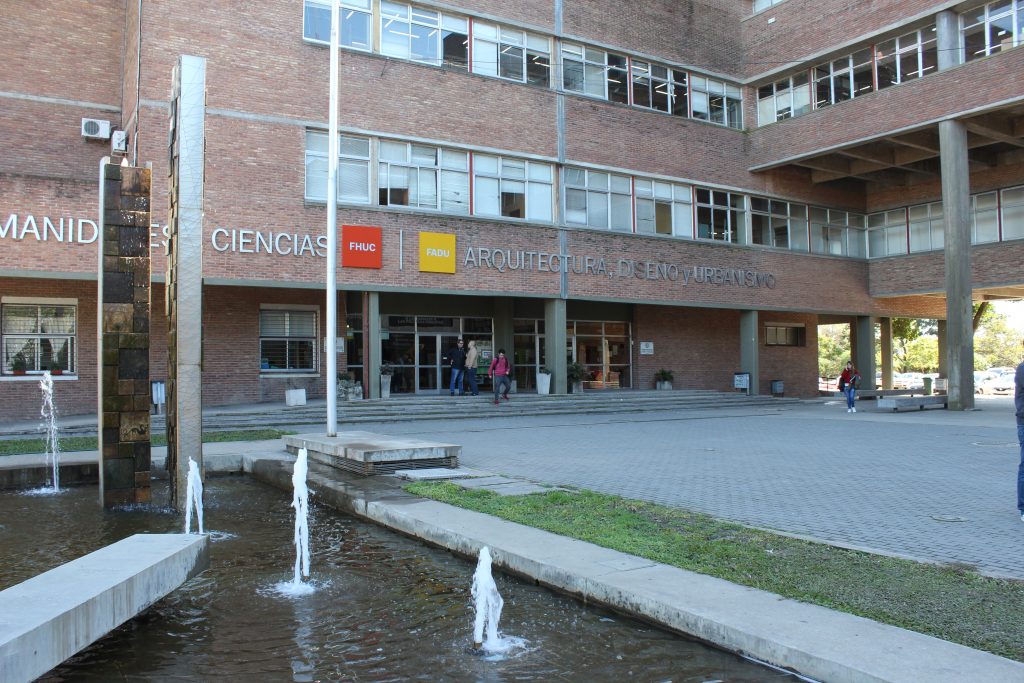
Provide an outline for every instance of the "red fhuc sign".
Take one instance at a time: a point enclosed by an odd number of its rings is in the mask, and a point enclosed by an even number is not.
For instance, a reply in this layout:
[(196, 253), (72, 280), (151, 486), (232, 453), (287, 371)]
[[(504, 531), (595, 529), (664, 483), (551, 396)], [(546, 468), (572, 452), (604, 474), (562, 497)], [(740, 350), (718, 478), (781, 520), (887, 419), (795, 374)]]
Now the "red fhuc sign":
[(382, 231), (381, 227), (371, 226), (343, 225), (341, 237), (341, 267), (350, 267), (380, 269), (382, 265)]

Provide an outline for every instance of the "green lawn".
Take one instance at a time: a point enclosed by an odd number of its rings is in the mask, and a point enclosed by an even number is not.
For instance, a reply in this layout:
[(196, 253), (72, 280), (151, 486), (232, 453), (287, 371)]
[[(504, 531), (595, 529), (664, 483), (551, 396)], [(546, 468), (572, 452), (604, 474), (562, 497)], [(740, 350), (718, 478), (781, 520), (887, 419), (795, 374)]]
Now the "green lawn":
[(467, 490), (451, 483), (423, 482), (405, 486), (412, 493), (674, 566), (884, 622), (1019, 660), (1024, 662), (1024, 582), (986, 578), (965, 566), (938, 566), (833, 547), (727, 523), (702, 514), (585, 491), (555, 491), (539, 494), (503, 497), (489, 491)]
[[(203, 443), (222, 442), (271, 440), (297, 432), (275, 429), (260, 429), (252, 430), (214, 431), (203, 433)], [(0, 440), (0, 456), (6, 455), (40, 453), (45, 452), (44, 439), (40, 438), (27, 439)], [(98, 450), (98, 437), (83, 437), (64, 437), (59, 439), (59, 447), (61, 452)], [(164, 434), (154, 434), (152, 438), (152, 446), (166, 446), (166, 438)]]

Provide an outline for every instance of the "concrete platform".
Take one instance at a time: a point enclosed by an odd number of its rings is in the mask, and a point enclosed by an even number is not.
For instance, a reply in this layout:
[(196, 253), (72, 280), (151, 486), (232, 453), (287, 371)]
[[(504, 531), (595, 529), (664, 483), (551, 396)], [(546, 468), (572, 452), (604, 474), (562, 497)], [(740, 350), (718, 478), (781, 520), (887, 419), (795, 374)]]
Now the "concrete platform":
[(32, 681), (135, 616), (208, 567), (209, 563), (209, 536), (173, 534), (136, 534), (0, 592), (0, 681), (11, 683)]
[(370, 432), (352, 431), (339, 433), (336, 437), (329, 437), (322, 434), (305, 434), (285, 436), (283, 440), (289, 453), (296, 454), (300, 448), (306, 448), (310, 460), (363, 475), (381, 474), (416, 468), (458, 467), (458, 459), (461, 454), (461, 446), (457, 445), (383, 435)]

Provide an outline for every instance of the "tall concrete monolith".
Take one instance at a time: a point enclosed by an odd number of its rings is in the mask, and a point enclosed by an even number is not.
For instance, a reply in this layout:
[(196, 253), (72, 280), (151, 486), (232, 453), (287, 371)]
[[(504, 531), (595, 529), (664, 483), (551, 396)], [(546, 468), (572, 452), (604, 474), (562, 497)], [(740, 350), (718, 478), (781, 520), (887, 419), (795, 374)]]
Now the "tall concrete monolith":
[(172, 482), (171, 493), (173, 505), (182, 512), (188, 504), (186, 493), (189, 459), (195, 460), (203, 472), (202, 443), (202, 260), (203, 196), (205, 164), (205, 58), (182, 55), (174, 68), (170, 111), (168, 209), (168, 226), (169, 230), (166, 287), (166, 308), (168, 320), (167, 445), (167, 466)]

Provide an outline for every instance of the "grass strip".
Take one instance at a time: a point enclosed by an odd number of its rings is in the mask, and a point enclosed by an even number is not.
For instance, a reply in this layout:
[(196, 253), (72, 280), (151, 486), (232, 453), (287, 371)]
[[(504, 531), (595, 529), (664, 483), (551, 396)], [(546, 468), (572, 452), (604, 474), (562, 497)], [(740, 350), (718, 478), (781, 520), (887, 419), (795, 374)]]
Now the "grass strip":
[[(273, 440), (282, 436), (297, 433), (293, 431), (270, 429), (257, 429), (252, 430), (212, 431), (203, 433), (203, 443)], [(0, 455), (29, 454), (45, 452), (45, 442), (43, 438), (0, 440)], [(98, 438), (91, 436), (71, 436), (59, 438), (59, 447), (61, 452), (98, 450)], [(152, 435), (152, 446), (166, 446), (166, 436), (161, 433)]]
[(839, 548), (720, 521), (704, 514), (586, 491), (558, 491), (516, 496), (501, 496), (486, 490), (468, 490), (449, 482), (419, 482), (404, 487), (411, 493), (663, 563), (938, 637), (1024, 662), (1024, 582), (989, 578), (964, 565), (934, 565)]

